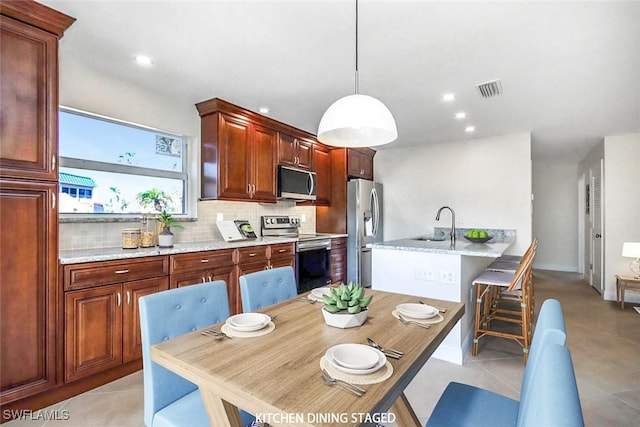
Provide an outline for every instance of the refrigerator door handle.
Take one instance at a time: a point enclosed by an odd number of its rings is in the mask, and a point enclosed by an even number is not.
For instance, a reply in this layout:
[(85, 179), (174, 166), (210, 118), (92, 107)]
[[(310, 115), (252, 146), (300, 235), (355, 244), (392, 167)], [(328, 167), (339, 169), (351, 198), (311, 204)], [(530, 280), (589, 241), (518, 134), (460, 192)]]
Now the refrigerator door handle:
[(377, 236), (379, 227), (379, 200), (377, 192), (374, 186), (371, 193), (371, 204), (372, 204), (371, 208), (372, 214), (373, 232), (373, 236)]

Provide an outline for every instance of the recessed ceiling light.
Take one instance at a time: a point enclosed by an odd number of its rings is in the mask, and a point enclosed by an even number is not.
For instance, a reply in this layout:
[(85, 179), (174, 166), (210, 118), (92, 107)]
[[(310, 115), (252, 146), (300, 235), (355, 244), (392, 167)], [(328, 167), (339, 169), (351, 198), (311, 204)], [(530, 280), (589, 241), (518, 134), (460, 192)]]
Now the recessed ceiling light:
[(475, 131), (475, 127), (473, 126), (468, 126), (466, 127), (465, 128), (465, 132), (473, 132)]
[(466, 113), (464, 112), (459, 112), (455, 114), (455, 118), (459, 120), (466, 118)]
[(153, 61), (150, 57), (143, 55), (135, 55), (135, 60), (138, 65), (145, 66), (149, 66), (153, 65)]
[(259, 110), (260, 113), (264, 114), (268, 114), (270, 110), (269, 109), (268, 107), (260, 107)]
[(443, 101), (448, 102), (453, 101), (455, 98), (455, 94), (451, 93), (447, 93), (443, 95), (442, 98)]

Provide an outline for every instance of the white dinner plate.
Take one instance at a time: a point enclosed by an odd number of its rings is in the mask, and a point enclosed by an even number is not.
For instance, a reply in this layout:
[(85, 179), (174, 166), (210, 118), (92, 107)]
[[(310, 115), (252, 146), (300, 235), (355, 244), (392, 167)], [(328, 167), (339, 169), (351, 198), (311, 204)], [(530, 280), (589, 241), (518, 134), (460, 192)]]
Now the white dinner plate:
[(311, 290), (311, 294), (315, 297), (321, 299), (322, 299), (323, 295), (327, 295), (331, 292), (330, 288), (326, 287), (322, 287), (318, 288), (315, 288)]
[(434, 307), (425, 304), (415, 303), (403, 303), (405, 304), (400, 304), (395, 308), (400, 314), (407, 317), (411, 317), (417, 319), (427, 319), (436, 316), (440, 311)]
[[(386, 356), (380, 351), (372, 347), (359, 344), (342, 344), (331, 347), (327, 350), (325, 354), (326, 359), (333, 367), (346, 373), (361, 375), (375, 372), (383, 367), (386, 362)], [(372, 359), (371, 355), (375, 355), (376, 360), (373, 365), (366, 368), (357, 369), (352, 367), (346, 367), (340, 363), (344, 363), (354, 366), (364, 366), (370, 363)], [(362, 361), (358, 362), (353, 356), (354, 352), (361, 354), (367, 359), (366, 363)], [(341, 358), (339, 363), (336, 359), (336, 350), (338, 353), (338, 358)], [(350, 346), (345, 349), (344, 346)]]
[(228, 318), (225, 323), (233, 330), (245, 332), (255, 331), (263, 328), (268, 325), (271, 320), (270, 316), (260, 313), (241, 313)]

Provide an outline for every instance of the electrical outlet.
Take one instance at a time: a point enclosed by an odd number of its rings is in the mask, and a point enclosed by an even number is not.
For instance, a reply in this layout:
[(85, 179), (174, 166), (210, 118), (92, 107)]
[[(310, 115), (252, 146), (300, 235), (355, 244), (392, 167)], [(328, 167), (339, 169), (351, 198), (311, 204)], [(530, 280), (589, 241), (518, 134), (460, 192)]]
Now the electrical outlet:
[(216, 220), (217, 222), (222, 221), (223, 221), (224, 217), (223, 213), (217, 213), (216, 216)]
[(455, 283), (455, 275), (453, 272), (445, 270), (441, 270), (439, 276), (441, 284), (442, 283), (452, 284)]
[(419, 268), (419, 267), (415, 269), (415, 279), (419, 280), (428, 281), (433, 281), (434, 279), (434, 274), (433, 270), (426, 268)]

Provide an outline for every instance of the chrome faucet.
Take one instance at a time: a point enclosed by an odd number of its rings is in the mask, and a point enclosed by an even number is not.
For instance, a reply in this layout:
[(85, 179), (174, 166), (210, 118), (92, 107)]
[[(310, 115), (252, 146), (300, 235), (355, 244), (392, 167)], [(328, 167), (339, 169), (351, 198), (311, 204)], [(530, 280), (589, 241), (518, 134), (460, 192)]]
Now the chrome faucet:
[(455, 218), (455, 213), (453, 209), (447, 206), (442, 206), (438, 211), (435, 219), (438, 221), (440, 220), (440, 214), (442, 210), (446, 209), (450, 210), (452, 218), (451, 232), (450, 234), (451, 244), (452, 248), (455, 244), (456, 237)]

